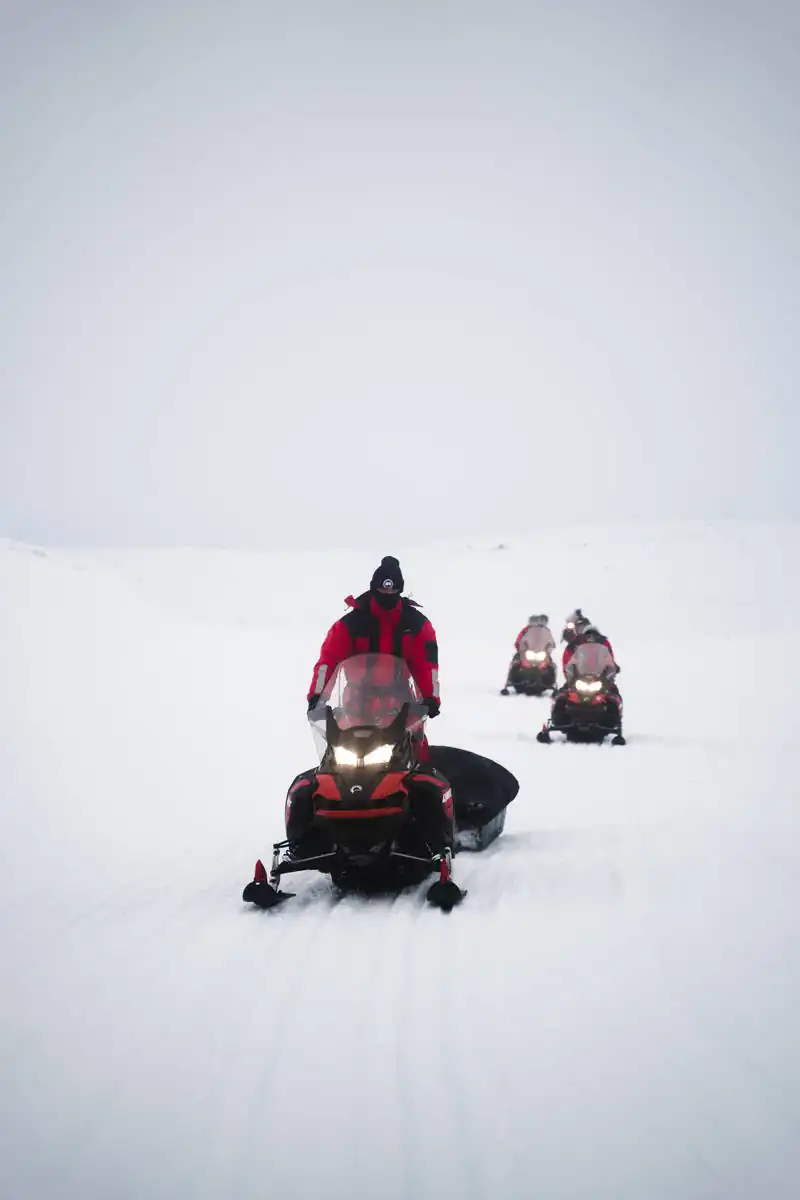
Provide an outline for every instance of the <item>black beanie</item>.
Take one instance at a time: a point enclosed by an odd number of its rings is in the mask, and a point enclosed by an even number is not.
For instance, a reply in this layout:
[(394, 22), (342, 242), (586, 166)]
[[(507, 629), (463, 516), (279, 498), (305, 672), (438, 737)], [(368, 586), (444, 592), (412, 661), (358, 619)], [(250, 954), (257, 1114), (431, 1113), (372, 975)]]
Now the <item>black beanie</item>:
[(386, 556), (382, 560), (380, 565), (373, 574), (370, 585), (372, 591), (391, 588), (399, 593), (403, 591), (404, 581), (398, 560), (391, 556)]

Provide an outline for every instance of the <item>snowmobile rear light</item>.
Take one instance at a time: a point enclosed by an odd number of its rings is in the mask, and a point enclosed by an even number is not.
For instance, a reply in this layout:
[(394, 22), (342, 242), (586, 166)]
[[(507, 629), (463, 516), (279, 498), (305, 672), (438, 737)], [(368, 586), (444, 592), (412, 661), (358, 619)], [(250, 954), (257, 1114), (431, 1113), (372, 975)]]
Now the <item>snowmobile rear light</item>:
[(600, 691), (602, 687), (602, 681), (599, 680), (589, 681), (578, 679), (575, 685), (577, 691), (584, 693), (596, 693)]

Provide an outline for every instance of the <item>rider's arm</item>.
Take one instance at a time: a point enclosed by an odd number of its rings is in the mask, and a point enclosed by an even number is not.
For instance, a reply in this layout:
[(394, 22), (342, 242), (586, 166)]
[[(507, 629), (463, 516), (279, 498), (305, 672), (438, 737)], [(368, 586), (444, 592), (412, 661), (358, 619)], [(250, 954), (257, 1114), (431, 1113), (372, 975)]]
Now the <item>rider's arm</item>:
[(308, 697), (321, 694), (326, 683), (330, 678), (335, 667), (352, 652), (352, 640), (348, 631), (340, 619), (329, 629), (321, 648), (319, 658), (314, 668), (311, 684), (308, 693)]
[(408, 665), (412, 675), (424, 698), (439, 698), (438, 655), (438, 645), (435, 631), (430, 621), (426, 619), (421, 629), (413, 638), (408, 659)]

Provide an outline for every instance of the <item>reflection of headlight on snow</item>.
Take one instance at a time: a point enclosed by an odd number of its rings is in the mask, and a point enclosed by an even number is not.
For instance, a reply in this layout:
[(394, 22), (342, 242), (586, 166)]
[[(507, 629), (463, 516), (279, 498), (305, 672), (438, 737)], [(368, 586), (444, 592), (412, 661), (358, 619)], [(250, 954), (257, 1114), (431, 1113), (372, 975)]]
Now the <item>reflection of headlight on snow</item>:
[(576, 680), (576, 690), (585, 693), (596, 693), (600, 691), (602, 687), (602, 681), (597, 680), (590, 682), (580, 679)]
[(344, 747), (339, 746), (334, 748), (334, 755), (337, 765), (342, 766), (357, 766), (359, 761), (358, 756), (352, 751)]
[(534, 662), (543, 662), (547, 657), (547, 652), (540, 652), (526, 651), (526, 660)]
[(393, 746), (389, 744), (378, 747), (370, 753), (365, 756), (363, 760), (365, 766), (375, 766), (389, 764), (393, 753)]

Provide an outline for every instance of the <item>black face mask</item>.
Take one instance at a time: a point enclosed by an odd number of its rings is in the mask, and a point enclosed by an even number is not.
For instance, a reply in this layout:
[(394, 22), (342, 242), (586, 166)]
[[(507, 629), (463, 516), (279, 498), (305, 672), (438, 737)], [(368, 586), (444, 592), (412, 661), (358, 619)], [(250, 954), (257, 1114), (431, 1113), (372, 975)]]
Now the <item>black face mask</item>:
[(399, 594), (387, 594), (375, 591), (372, 594), (377, 604), (383, 609), (390, 610), (396, 607), (400, 600)]

